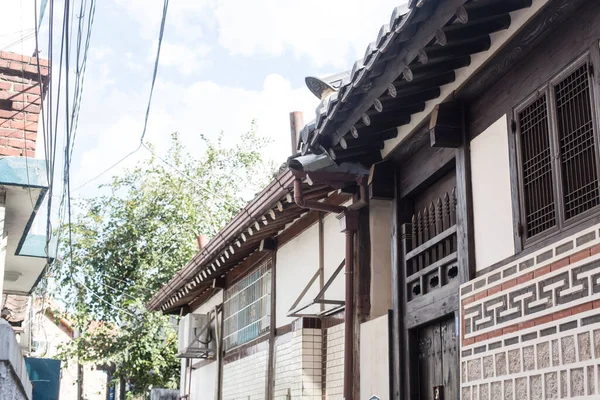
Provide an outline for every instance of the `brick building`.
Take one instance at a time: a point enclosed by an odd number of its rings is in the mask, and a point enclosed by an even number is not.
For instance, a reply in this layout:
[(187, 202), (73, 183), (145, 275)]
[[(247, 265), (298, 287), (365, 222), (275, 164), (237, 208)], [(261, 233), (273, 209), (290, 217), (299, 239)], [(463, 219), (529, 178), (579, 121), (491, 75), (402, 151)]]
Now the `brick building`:
[(0, 239), (0, 295), (3, 300), (2, 311), (4, 318), (0, 320), (0, 367), (2, 371), (0, 381), (0, 398), (31, 399), (32, 387), (25, 366), (23, 355), (31, 351), (28, 319), (24, 318), (29, 312), (21, 310), (23, 304), (29, 308), (28, 297), (36, 286), (50, 258), (46, 251), (47, 236), (34, 234), (31, 228), (48, 189), (45, 160), (35, 157), (42, 96), (50, 78), (48, 61), (7, 52), (0, 52)]

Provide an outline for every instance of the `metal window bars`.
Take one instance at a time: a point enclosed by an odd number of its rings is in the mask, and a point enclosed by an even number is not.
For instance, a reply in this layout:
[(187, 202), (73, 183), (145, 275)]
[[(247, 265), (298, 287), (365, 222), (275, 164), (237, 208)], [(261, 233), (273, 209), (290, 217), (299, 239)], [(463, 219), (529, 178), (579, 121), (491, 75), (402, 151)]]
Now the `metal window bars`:
[(256, 338), (268, 331), (270, 326), (271, 292), (271, 260), (267, 260), (254, 271), (229, 288), (224, 293), (224, 322), (224, 347), (226, 351)]

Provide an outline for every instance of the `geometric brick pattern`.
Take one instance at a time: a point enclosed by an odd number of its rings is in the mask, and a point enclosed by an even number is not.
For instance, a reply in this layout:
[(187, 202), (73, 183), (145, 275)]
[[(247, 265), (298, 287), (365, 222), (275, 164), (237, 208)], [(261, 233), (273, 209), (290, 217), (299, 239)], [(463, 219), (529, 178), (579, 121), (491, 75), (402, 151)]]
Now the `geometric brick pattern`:
[(461, 398), (471, 400), (521, 400), (555, 398), (598, 398), (600, 371), (600, 226), (595, 226), (492, 271), (462, 286), (461, 292)]
[(520, 331), (517, 336), (508, 336), (502, 341), (490, 340), (461, 358), (461, 399), (466, 400), (526, 400), (570, 398), (580, 397), (595, 398), (600, 394), (600, 329), (597, 311), (592, 310), (565, 319), (558, 325), (553, 322)]
[[(536, 254), (517, 261), (499, 271), (493, 271), (494, 281), (489, 284), (489, 277), (480, 278), (477, 282), (484, 282), (478, 288), (461, 297), (462, 343), (465, 347), (491, 336), (496, 337), (517, 329), (527, 322), (537, 325), (547, 320), (547, 316), (552, 315), (551, 320), (560, 311), (577, 311), (574, 307), (600, 299), (600, 241), (596, 227), (592, 229), (560, 242), (552, 248), (541, 250)], [(589, 240), (581, 241), (582, 236)], [(478, 285), (470, 283), (474, 288)]]

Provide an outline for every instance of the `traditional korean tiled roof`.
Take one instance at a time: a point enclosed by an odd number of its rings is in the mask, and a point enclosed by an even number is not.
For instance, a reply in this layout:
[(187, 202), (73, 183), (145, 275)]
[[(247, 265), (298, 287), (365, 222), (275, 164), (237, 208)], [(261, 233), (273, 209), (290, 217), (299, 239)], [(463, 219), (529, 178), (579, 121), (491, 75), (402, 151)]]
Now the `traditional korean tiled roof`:
[(322, 100), (316, 110), (316, 117), (301, 130), (297, 146), (303, 156), (308, 153), (321, 154), (327, 151), (337, 163), (345, 161), (360, 162), (367, 167), (380, 160), (384, 141), (398, 136), (397, 127), (409, 124), (412, 115), (425, 110), (425, 103), (440, 96), (440, 87), (455, 81), (455, 70), (468, 66), (471, 61), (471, 55), (488, 50), (491, 44), (490, 34), (508, 28), (511, 22), (510, 12), (531, 6), (531, 0), (466, 0), (462, 2), (427, 0), (415, 1), (394, 8), (389, 22), (380, 28), (376, 38), (367, 47), (363, 58), (356, 61), (349, 72), (340, 75), (335, 79), (320, 80), (313, 77), (306, 78), (307, 87)]

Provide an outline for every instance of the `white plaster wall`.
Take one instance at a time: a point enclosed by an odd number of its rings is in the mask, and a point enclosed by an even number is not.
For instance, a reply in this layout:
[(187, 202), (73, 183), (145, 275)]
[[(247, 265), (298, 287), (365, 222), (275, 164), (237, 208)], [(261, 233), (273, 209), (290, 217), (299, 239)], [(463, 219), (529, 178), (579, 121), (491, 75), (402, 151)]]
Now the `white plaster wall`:
[(198, 400), (213, 399), (215, 394), (216, 386), (217, 366), (218, 362), (214, 361), (207, 364), (202, 364), (202, 366), (196, 369), (192, 370), (191, 388), (190, 399), (193, 400)]
[(476, 269), (481, 270), (514, 254), (509, 157), (507, 123), (506, 114), (471, 141), (471, 172), (473, 196)]
[(388, 316), (386, 315), (361, 324), (360, 331), (360, 399), (370, 399), (373, 395), (377, 395), (381, 400), (389, 400), (389, 352), (388, 329)]
[[(324, 231), (324, 259), (325, 283), (331, 277), (341, 262), (345, 257), (345, 233), (340, 232), (340, 222), (335, 214), (330, 214), (323, 219)], [(342, 270), (325, 293), (325, 298), (329, 300), (345, 300), (345, 285), (344, 270)]]
[(214, 310), (215, 307), (223, 302), (223, 292), (224, 291), (220, 290), (212, 296), (198, 308), (192, 311), (193, 314), (206, 314)]
[[(200, 366), (192, 370), (191, 387), (191, 400), (201, 400), (214, 397), (217, 369), (217, 363), (214, 361), (208, 364), (196, 360), (192, 365)], [(215, 306), (223, 302), (223, 290), (216, 293), (198, 308), (192, 311), (193, 314), (207, 314), (214, 310)], [(180, 395), (186, 395), (185, 391), (189, 389), (186, 380), (189, 376), (186, 372), (186, 360), (182, 358), (181, 362)], [(215, 333), (215, 322), (213, 322), (211, 327)]]
[[(280, 327), (290, 323), (296, 319), (287, 317), (287, 312), (319, 267), (319, 254), (318, 250), (319, 240), (318, 224), (315, 224), (277, 250), (276, 259), (276, 326)], [(319, 291), (319, 279), (317, 278), (299, 305), (305, 304), (316, 296)], [(302, 312), (316, 312), (320, 309), (316, 306)]]
[(387, 317), (388, 310), (392, 308), (391, 289), (391, 237), (392, 205), (391, 201), (379, 200), (371, 200), (369, 206), (371, 246), (371, 307), (370, 314), (371, 318), (376, 318), (384, 315)]

